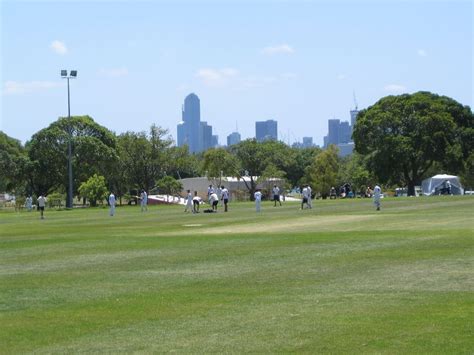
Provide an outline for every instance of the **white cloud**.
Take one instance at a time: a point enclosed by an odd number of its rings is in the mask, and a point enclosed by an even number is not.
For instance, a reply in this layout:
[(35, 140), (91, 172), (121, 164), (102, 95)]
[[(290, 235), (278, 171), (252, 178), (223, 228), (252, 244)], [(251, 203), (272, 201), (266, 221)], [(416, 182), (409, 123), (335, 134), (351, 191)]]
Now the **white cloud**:
[(236, 69), (232, 68), (215, 69), (209, 68), (203, 68), (199, 69), (195, 75), (197, 78), (201, 79), (204, 84), (210, 86), (223, 86), (229, 83), (233, 79), (238, 76), (238, 72)]
[(423, 49), (418, 49), (417, 52), (418, 56), (425, 57), (428, 55), (426, 51)]
[(56, 53), (61, 55), (65, 55), (67, 52), (68, 51), (66, 45), (62, 42), (58, 40), (54, 40), (50, 45), (50, 48)]
[(4, 83), (3, 94), (8, 95), (22, 94), (42, 91), (59, 87), (64, 84), (58, 82), (38, 81), (24, 82), (8, 81)]
[(292, 54), (294, 53), (294, 49), (290, 46), (287, 44), (280, 44), (282, 45), (273, 46), (269, 46), (262, 49), (261, 52), (262, 53), (266, 55), (283, 54)]
[(405, 92), (407, 89), (405, 86), (397, 84), (389, 84), (384, 87), (385, 92), (386, 91), (391, 92), (397, 92), (397, 93), (401, 92)]
[(337, 79), (340, 80), (345, 80), (346, 79), (346, 75), (341, 73), (342, 74), (338, 74)]
[(120, 68), (114, 68), (106, 69), (102, 69), (99, 71), (99, 75), (111, 78), (115, 78), (127, 76), (128, 74), (129, 73), (127, 68), (126, 67), (122, 67)]

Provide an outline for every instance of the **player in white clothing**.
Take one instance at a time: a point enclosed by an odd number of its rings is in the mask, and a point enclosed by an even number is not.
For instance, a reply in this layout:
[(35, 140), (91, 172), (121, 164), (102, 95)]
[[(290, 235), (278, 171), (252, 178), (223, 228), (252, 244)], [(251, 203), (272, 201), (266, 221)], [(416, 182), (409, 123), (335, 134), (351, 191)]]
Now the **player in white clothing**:
[(381, 189), (379, 185), (375, 185), (373, 192), (373, 196), (375, 207), (376, 205), (376, 210), (379, 211), (380, 209), (381, 190)]
[(261, 203), (262, 195), (261, 191), (258, 188), (254, 194), (255, 201), (256, 207), (256, 212), (260, 212)]

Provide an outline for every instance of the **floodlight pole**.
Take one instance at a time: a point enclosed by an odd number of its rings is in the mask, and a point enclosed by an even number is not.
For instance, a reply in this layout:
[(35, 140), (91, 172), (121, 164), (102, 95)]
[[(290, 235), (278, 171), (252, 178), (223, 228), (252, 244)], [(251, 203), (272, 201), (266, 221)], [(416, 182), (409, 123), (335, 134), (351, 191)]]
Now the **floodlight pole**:
[[(68, 154), (68, 175), (69, 183), (68, 185), (67, 208), (73, 208), (73, 180), (72, 157), (72, 128), (73, 127), (69, 127)], [(68, 97), (68, 118), (69, 126), (70, 126), (71, 122), (70, 109), (70, 94), (69, 77), (67, 77)]]
[(77, 75), (77, 71), (70, 71), (69, 76), (66, 69), (61, 71), (61, 76), (67, 80), (68, 104), (68, 132), (69, 136), (68, 143), (68, 190), (66, 204), (66, 208), (71, 209), (73, 208), (73, 179), (72, 158), (72, 131), (70, 109), (70, 89), (69, 80), (72, 76), (74, 79)]

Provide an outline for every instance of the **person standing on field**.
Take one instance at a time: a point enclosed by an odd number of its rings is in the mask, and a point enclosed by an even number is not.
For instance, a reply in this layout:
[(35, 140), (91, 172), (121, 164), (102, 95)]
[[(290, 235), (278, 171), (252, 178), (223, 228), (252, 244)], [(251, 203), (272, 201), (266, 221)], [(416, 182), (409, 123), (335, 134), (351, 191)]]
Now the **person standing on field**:
[(224, 206), (224, 212), (226, 212), (228, 211), (228, 207), (229, 193), (228, 189), (223, 186), (221, 186), (222, 202), (223, 200)]
[(280, 190), (278, 186), (276, 185), (275, 184), (272, 190), (274, 205), (275, 208), (276, 206), (277, 201), (281, 207), (280, 194)]
[(309, 201), (309, 197), (310, 191), (308, 188), (308, 185), (305, 185), (302, 191), (302, 198), (301, 209), (303, 209), (305, 204), (306, 204), (308, 208), (311, 208), (308, 201)]
[(108, 197), (109, 207), (110, 207), (109, 214), (110, 216), (114, 216), (115, 212), (115, 208), (116, 200), (115, 196), (112, 191)]
[(254, 194), (256, 208), (256, 212), (260, 212), (261, 202), (262, 197), (262, 193), (261, 192), (258, 188)]
[(40, 213), (40, 218), (43, 219), (44, 219), (44, 212), (46, 201), (46, 197), (42, 196), (44, 195), (42, 193), (38, 198), (37, 200), (38, 206)]
[(31, 212), (30, 211), (32, 210), (33, 200), (31, 196), (32, 195), (28, 195), (28, 197), (26, 199), (26, 205), (27, 211)]
[(184, 212), (188, 212), (188, 209), (194, 213), (193, 204), (193, 198), (191, 193), (189, 189), (187, 191), (186, 204)]
[(381, 190), (380, 186), (376, 184), (374, 188), (373, 193), (374, 204), (376, 208), (377, 211), (381, 210), (380, 209)]
[(210, 198), (211, 194), (213, 194), (215, 192), (213, 187), (211, 183), (211, 186), (210, 184), (207, 191), (208, 201), (210, 204)]
[(308, 194), (308, 205), (311, 210), (312, 208), (312, 190), (310, 186), (308, 185), (307, 184)]
[(144, 190), (142, 190), (140, 195), (141, 205), (141, 212), (147, 211), (147, 201), (148, 197), (146, 191)]

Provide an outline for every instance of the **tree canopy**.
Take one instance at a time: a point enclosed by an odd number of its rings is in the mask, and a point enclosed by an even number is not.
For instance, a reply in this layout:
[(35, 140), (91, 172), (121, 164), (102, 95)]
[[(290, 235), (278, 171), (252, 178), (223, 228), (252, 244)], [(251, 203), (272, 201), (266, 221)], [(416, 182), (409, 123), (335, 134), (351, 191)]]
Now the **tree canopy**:
[(355, 144), (355, 150), (368, 158), (368, 167), (382, 183), (396, 184), (400, 183), (408, 185), (409, 194), (414, 196), (414, 188), (425, 177), (428, 170), (436, 163), (447, 172), (454, 174), (462, 172), (465, 168), (465, 161), (473, 151), (474, 143), (474, 117), (470, 108), (461, 104), (450, 98), (426, 92), (416, 92), (418, 93), (384, 97), (371, 107), (360, 111), (354, 128), (353, 137)]
[(4, 132), (0, 131), (0, 191), (11, 191), (23, 186), (25, 178), (24, 174), (28, 165), (28, 161), (25, 150), (19, 141), (8, 136)]
[(25, 144), (32, 166), (30, 177), (30, 183), (36, 193), (46, 193), (51, 190), (67, 186), (67, 146), (70, 134), (72, 138), (72, 154), (74, 185), (75, 194), (81, 182), (85, 181), (95, 173), (105, 176), (109, 174), (118, 158), (115, 151), (116, 139), (114, 134), (106, 128), (98, 124), (90, 116), (74, 116), (70, 118), (63, 117), (54, 122), (48, 127), (34, 134), (31, 140)]

